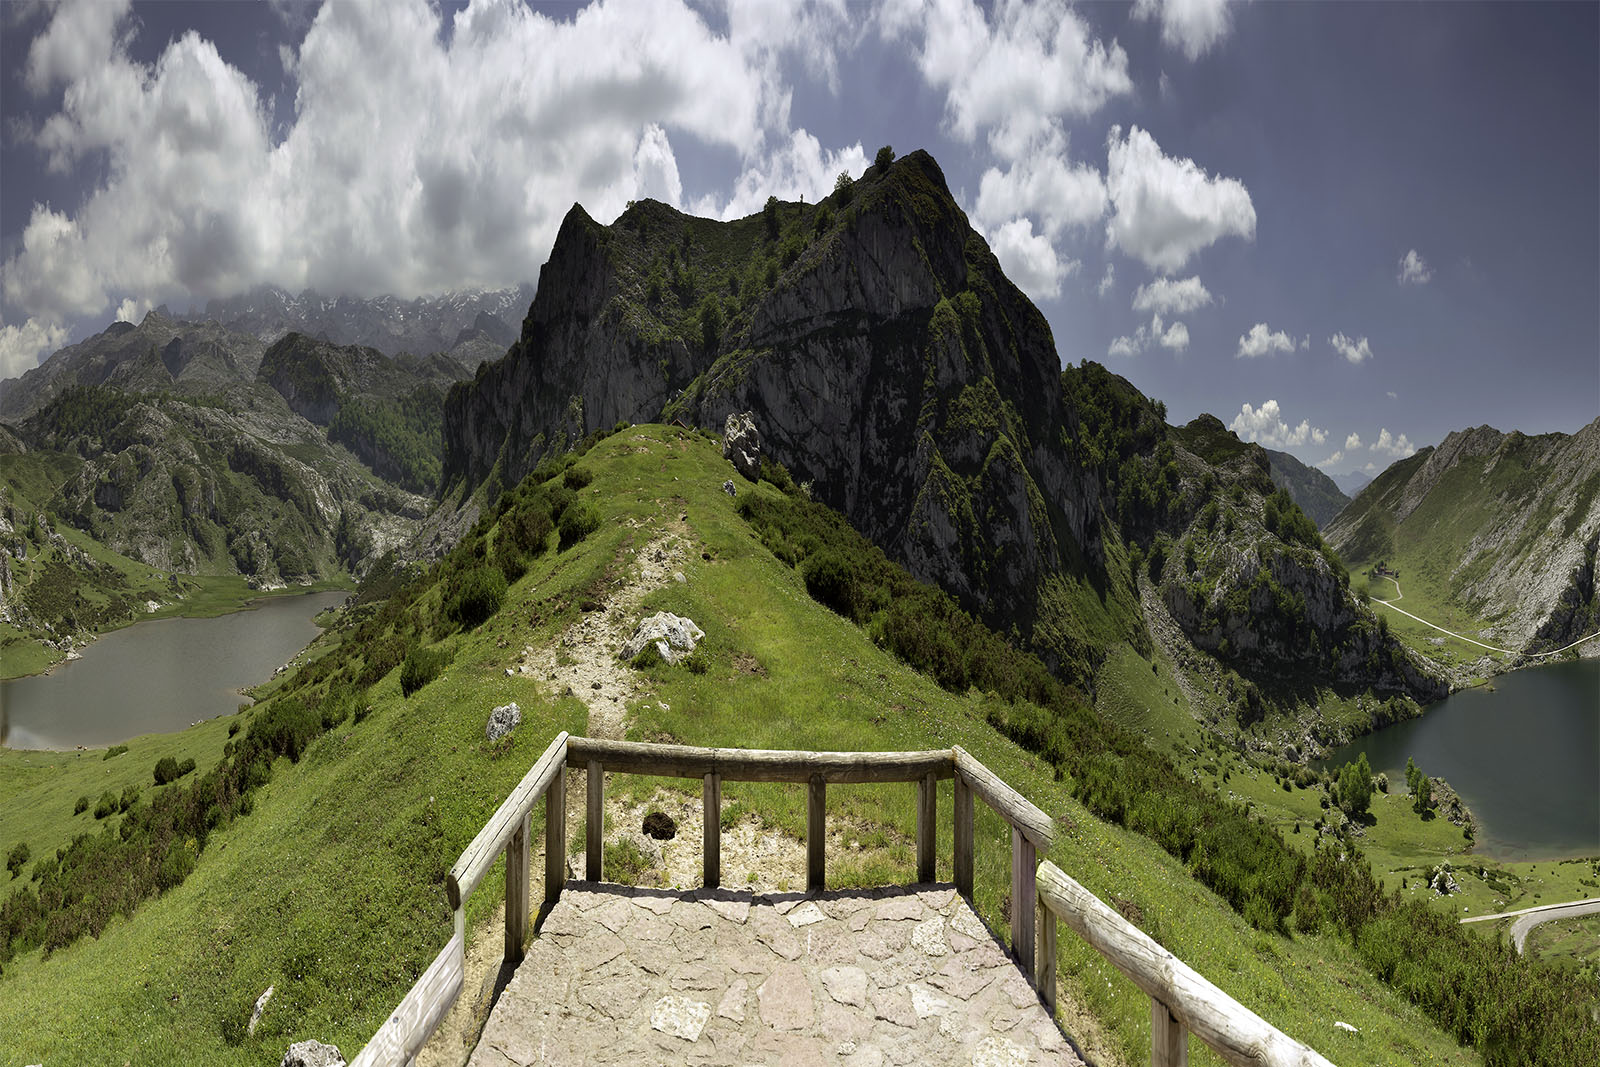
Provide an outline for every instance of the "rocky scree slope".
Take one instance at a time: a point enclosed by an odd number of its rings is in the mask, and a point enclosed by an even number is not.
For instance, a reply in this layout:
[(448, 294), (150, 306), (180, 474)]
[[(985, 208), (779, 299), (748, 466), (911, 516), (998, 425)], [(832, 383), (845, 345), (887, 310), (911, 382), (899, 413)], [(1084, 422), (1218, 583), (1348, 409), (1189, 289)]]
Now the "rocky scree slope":
[[(445, 409), (444, 495), (459, 500), (481, 487), (489, 501), (549, 456), (618, 421), (680, 420), (719, 431), (729, 413), (752, 411), (767, 453), (913, 573), (946, 588), (966, 607), (1037, 651), (1066, 676), (1085, 685), (1105, 644), (1122, 639), (1148, 648), (1126, 562), (1114, 479), (1125, 462), (1151, 463), (1150, 455), (1087, 447), (1084, 420), (1104, 420), (1105, 392), (1063, 374), (1050, 328), (1038, 310), (1009, 280), (953, 199), (933, 158), (916, 152), (840, 185), (819, 205), (769, 202), (763, 212), (728, 223), (692, 218), (651, 200), (635, 203), (610, 226), (601, 226), (576, 205), (564, 221), (519, 338), (506, 355), (451, 391)], [(1174, 473), (1170, 491), (1200, 508), (1202, 461)], [(1163, 414), (1139, 444), (1148, 454), (1167, 434)], [(1146, 522), (1125, 539), (1153, 538), (1158, 524)], [(1259, 645), (1241, 641), (1240, 654), (1249, 658)]]
[(1489, 624), (1485, 637), (1506, 648), (1553, 649), (1595, 631), (1594, 560), (1600, 537), (1600, 422), (1599, 418), (1575, 433), (1532, 436), (1482, 426), (1449, 434), (1442, 443), (1390, 466), (1327, 527), (1328, 540), (1355, 567), (1385, 561), (1401, 570), (1404, 587), (1422, 586)]

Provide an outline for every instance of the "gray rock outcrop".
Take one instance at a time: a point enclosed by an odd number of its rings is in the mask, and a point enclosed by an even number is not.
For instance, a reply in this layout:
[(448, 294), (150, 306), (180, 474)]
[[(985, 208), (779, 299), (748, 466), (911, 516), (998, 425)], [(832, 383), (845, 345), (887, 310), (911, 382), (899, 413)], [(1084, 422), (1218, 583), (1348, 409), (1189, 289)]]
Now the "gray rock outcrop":
[(313, 1039), (292, 1044), (282, 1059), (280, 1067), (346, 1067), (346, 1062), (336, 1045), (325, 1044)]
[(630, 661), (652, 643), (664, 662), (672, 665), (692, 653), (698, 641), (704, 638), (704, 633), (691, 619), (663, 612), (645, 618), (621, 648), (619, 658)]
[(761, 452), (761, 436), (756, 426), (752, 411), (729, 414), (725, 422), (723, 455), (732, 462), (736, 470), (751, 481), (759, 481)]
[(491, 712), (486, 725), (486, 736), (488, 741), (492, 743), (513, 731), (521, 722), (521, 708), (514, 702), (504, 705), (495, 707)]

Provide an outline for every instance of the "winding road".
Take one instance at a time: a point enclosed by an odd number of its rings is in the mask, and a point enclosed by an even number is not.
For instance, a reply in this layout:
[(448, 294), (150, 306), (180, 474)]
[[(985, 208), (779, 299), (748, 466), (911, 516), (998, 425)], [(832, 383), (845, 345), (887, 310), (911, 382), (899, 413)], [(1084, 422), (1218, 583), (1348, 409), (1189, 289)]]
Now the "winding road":
[(1569, 918), (1592, 914), (1600, 914), (1600, 897), (1590, 899), (1538, 906), (1515, 911), (1468, 917), (1460, 920), (1462, 924), (1490, 921), (1513, 917), (1518, 917), (1510, 927), (1512, 940), (1519, 953), (1523, 951), (1525, 941), (1530, 931), (1539, 924), (1556, 919)]
[(1492, 646), (1451, 631), (1396, 606), (1396, 602), (1404, 598), (1397, 579), (1388, 575), (1378, 575), (1394, 584), (1397, 596), (1392, 600), (1373, 600), (1377, 603), (1449, 636), (1487, 650), (1508, 655), (1524, 655), (1534, 658), (1555, 656), (1577, 646), (1600, 637), (1600, 632), (1579, 639), (1557, 650), (1537, 653), (1528, 653)]

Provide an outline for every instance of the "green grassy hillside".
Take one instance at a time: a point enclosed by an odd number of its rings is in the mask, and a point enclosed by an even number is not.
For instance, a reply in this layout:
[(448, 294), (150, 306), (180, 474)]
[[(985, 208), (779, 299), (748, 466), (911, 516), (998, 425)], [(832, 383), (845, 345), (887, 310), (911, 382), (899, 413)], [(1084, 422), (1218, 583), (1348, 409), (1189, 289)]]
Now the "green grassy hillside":
[[(670, 526), (693, 542), (682, 584), (670, 583), (640, 607), (690, 615), (706, 632), (701, 673), (680, 667), (641, 670), (629, 737), (736, 746), (901, 749), (962, 745), (1058, 820), (1051, 859), (1251, 1008), (1339, 1063), (1480, 1063), (1392, 987), (1375, 979), (1354, 944), (1327, 924), (1319, 933), (1258, 931), (1153, 841), (1100, 820), (1076, 799), (1072, 777), (1002, 736), (991, 723), (1017, 724), (1022, 708), (976, 690), (949, 692), (872, 641), (870, 632), (815, 601), (800, 570), (780, 559), (720, 487), (731, 469), (705, 438), (666, 427), (632, 427), (603, 440), (577, 462), (589, 476), (526, 485), (466, 538), (436, 576), (422, 578), (386, 604), (359, 606), (301, 672), (265, 692), (232, 744), (298, 731), (268, 781), (227, 809), (204, 841), (174, 843), (198, 855), (188, 879), (47, 956), (34, 947), (5, 962), (0, 979), (0, 1063), (274, 1063), (290, 1042), (313, 1036), (355, 1053), (450, 935), (442, 881), (449, 866), (556, 731), (586, 732), (582, 705), (507, 671), (526, 644), (543, 648), (625, 581), (642, 546)], [(1148, 1062), (1149, 1001), (1067, 931), (1059, 956), (1065, 993), (1100, 1021), (1110, 1062)], [(830, 789), (830, 814), (876, 830), (892, 846), (869, 866), (830, 855), (830, 886), (912, 878), (910, 787)], [(0, 760), (0, 811), (40, 798), (27, 832), (46, 842), (75, 833), (68, 799), (104, 764), (93, 754), (42, 768)], [(978, 906), (1002, 930), (1010, 843), (993, 817), (979, 819)], [(801, 790), (728, 784), (724, 799), (797, 836), (804, 828)], [(474, 629), (449, 620), (476, 616), (467, 594), (490, 566), (522, 574), (506, 588), (497, 611)], [(409, 646), (437, 650), (446, 662), (437, 678), (403, 696), (399, 663)], [(489, 709), (515, 699), (525, 720), (508, 745), (486, 745), (482, 729)], [(468, 905), (469, 931), (482, 927), (504, 882), (492, 871)], [(1159, 666), (1150, 683), (1123, 683), (1127, 708), (1148, 704), (1167, 669)], [(278, 989), (254, 1037), (242, 1032), (253, 1001), (270, 984)], [(940, 877), (949, 877), (949, 785), (940, 796)], [(741, 499), (790, 504), (772, 485), (740, 483)], [(191, 730), (202, 772), (219, 738)], [(154, 740), (112, 760), (153, 764)], [(13, 886), (53, 860), (41, 849)], [(532, 516), (559, 503), (558, 531)], [(1204, 752), (1177, 766), (1199, 775)], [(128, 815), (101, 824), (118, 834)], [(1195, 1063), (1215, 1062), (1196, 1045)]]

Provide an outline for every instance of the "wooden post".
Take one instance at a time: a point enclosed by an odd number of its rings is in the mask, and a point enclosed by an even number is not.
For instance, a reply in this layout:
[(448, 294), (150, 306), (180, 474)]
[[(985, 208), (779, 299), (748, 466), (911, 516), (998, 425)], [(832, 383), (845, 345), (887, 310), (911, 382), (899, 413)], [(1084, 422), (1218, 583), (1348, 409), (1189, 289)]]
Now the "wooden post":
[(1166, 1004), (1153, 996), (1151, 1000), (1152, 1020), (1152, 1067), (1187, 1067), (1187, 1035), (1182, 1025), (1173, 1017)]
[(599, 760), (589, 760), (587, 767), (586, 854), (586, 879), (593, 882), (602, 880), (604, 798), (604, 772)]
[(720, 827), (721, 779), (719, 774), (708, 773), (704, 775), (703, 796), (703, 881), (705, 888), (717, 888), (720, 883)]
[(1012, 950), (1018, 966), (1031, 981), (1034, 975), (1034, 945), (1036, 893), (1035, 878), (1036, 859), (1034, 846), (1016, 826), (1012, 827), (1012, 875), (1011, 924)]
[(807, 844), (807, 888), (809, 892), (821, 892), (825, 886), (825, 842), (826, 832), (825, 801), (826, 785), (825, 780), (820, 774), (812, 776), (809, 782)]
[(520, 960), (523, 956), (523, 945), (528, 927), (530, 887), (530, 851), (531, 821), (528, 814), (524, 814), (517, 829), (513, 832), (506, 849), (505, 954), (506, 960)]
[(547, 789), (545, 800), (546, 837), (545, 878), (545, 903), (553, 903), (558, 900), (566, 881), (566, 839), (565, 824), (566, 802), (566, 768), (564, 760)]
[(922, 884), (934, 881), (936, 862), (936, 842), (937, 778), (930, 773), (918, 782), (918, 795), (916, 837), (917, 859), (917, 881)]
[(1038, 952), (1036, 970), (1037, 977), (1036, 986), (1046, 1009), (1053, 1018), (1056, 1010), (1057, 921), (1042, 899), (1036, 905), (1038, 927), (1037, 934)]
[(973, 791), (962, 776), (957, 775), (954, 780), (954, 860), (954, 879), (958, 892), (971, 902), (974, 884), (973, 845), (974, 810)]

